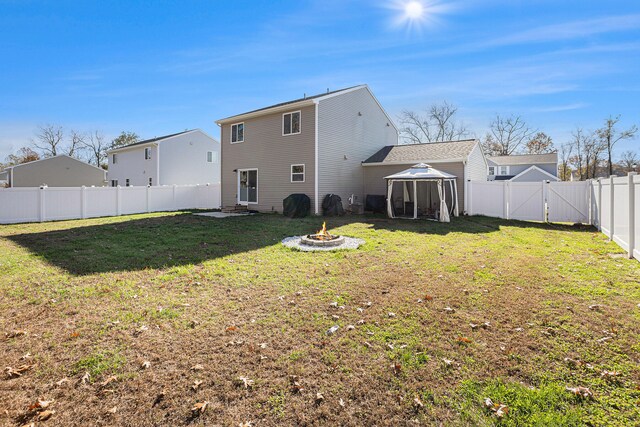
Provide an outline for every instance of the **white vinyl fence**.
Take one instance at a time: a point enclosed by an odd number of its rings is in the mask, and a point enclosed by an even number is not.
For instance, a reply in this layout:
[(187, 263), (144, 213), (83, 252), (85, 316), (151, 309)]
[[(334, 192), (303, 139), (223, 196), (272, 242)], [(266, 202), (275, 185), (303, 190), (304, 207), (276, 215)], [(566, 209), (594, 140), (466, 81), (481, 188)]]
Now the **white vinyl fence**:
[(538, 182), (524, 183), (504, 181), (468, 181), (467, 214), (472, 215), (482, 215), (507, 219), (552, 222), (565, 222), (591, 224), (595, 226), (616, 243), (628, 252), (629, 256), (640, 260), (640, 176), (633, 174), (623, 177), (618, 177), (578, 182)]
[(16, 188), (0, 189), (0, 224), (61, 220), (123, 215), (148, 212), (173, 211), (184, 209), (215, 209), (220, 207), (220, 184), (207, 184), (205, 185), (184, 185), (141, 187), (62, 187)]

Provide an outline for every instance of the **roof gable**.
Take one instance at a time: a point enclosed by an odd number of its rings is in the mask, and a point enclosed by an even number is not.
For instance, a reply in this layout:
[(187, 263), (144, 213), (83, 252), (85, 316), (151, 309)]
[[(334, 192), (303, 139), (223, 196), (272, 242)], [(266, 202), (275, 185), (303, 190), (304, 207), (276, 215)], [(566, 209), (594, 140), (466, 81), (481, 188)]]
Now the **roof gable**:
[(219, 124), (231, 121), (241, 120), (247, 116), (267, 114), (276, 111), (285, 107), (293, 107), (298, 105), (296, 104), (306, 103), (311, 104), (326, 98), (336, 96), (354, 90), (367, 87), (366, 85), (357, 85), (351, 87), (345, 88), (305, 97), (292, 100), (275, 104), (265, 107), (230, 116), (216, 121)]
[(153, 138), (140, 141), (124, 146), (108, 150), (108, 152), (114, 152), (120, 150), (138, 146), (155, 143), (159, 143), (167, 139), (171, 138), (192, 132), (199, 131), (199, 129), (192, 129), (176, 133)]

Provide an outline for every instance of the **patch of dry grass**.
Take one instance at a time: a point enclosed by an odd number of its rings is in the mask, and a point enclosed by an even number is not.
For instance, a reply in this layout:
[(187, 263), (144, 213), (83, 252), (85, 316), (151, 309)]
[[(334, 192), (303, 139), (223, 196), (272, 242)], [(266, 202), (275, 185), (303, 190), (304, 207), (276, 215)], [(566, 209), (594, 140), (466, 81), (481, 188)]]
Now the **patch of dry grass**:
[[(34, 365), (18, 377), (0, 379), (0, 420), (9, 426), (37, 419), (38, 411), (27, 408), (39, 399), (55, 400), (49, 425), (234, 425), (250, 421), (255, 425), (402, 425), (406, 424), (491, 425), (499, 420), (482, 402), (488, 397), (511, 408), (499, 423), (507, 425), (632, 425), (640, 422), (639, 406), (640, 262), (608, 256), (620, 250), (591, 229), (512, 222), (483, 218), (460, 218), (449, 224), (389, 220), (373, 217), (329, 219), (331, 230), (368, 241), (357, 252), (299, 253), (280, 246), (282, 237), (316, 230), (323, 219), (292, 220), (269, 215), (219, 220), (183, 214), (153, 214), (126, 217), (0, 227), (0, 330), (2, 366)], [(593, 391), (594, 399), (580, 399), (564, 389), (583, 385)], [(333, 324), (341, 327), (333, 336), (324, 334)], [(196, 403), (208, 402), (205, 410), (191, 411)]]

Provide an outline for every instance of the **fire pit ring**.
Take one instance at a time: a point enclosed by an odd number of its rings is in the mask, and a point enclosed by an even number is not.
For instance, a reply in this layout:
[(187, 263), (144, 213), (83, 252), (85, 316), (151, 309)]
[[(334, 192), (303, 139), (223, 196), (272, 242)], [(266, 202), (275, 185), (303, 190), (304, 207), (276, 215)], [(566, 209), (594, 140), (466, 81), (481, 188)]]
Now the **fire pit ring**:
[(300, 243), (304, 245), (314, 246), (319, 247), (333, 247), (342, 245), (345, 241), (345, 236), (335, 236), (329, 235), (329, 238), (318, 238), (323, 235), (313, 234), (312, 235), (302, 236), (300, 238)]

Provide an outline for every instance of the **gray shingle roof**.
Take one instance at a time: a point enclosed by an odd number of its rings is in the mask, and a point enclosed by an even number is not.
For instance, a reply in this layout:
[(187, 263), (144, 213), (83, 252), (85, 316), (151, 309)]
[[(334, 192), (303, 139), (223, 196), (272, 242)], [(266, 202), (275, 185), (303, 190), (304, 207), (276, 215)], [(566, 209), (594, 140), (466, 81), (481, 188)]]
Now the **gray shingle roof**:
[(488, 160), (499, 166), (516, 165), (541, 164), (542, 163), (557, 163), (558, 161), (557, 153), (548, 153), (546, 154), (536, 154), (518, 155), (500, 156), (488, 157)]
[(314, 95), (296, 99), (280, 103), (257, 109), (245, 112), (224, 118), (217, 121), (220, 122), (228, 120), (238, 116), (241, 116), (275, 108), (307, 100), (311, 100), (317, 98), (333, 94), (352, 89), (361, 86), (365, 85), (357, 85), (332, 91), (329, 91)]
[(454, 141), (419, 144), (409, 144), (389, 146), (384, 147), (362, 163), (416, 163), (434, 161), (459, 160), (467, 158), (477, 143), (474, 138), (469, 140)]
[(153, 138), (140, 141), (134, 143), (119, 147), (113, 149), (108, 151), (118, 150), (135, 146), (151, 143), (157, 142), (168, 138), (184, 134), (190, 132), (197, 129), (192, 129), (190, 130), (184, 130), (186, 131), (176, 133)]

